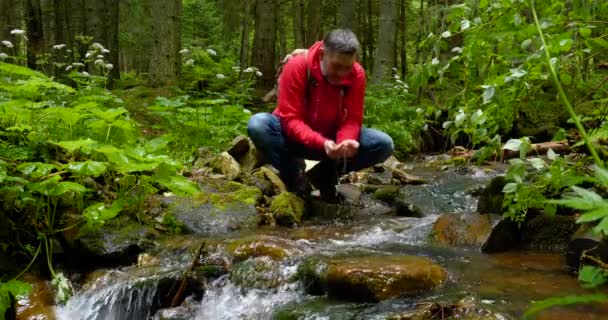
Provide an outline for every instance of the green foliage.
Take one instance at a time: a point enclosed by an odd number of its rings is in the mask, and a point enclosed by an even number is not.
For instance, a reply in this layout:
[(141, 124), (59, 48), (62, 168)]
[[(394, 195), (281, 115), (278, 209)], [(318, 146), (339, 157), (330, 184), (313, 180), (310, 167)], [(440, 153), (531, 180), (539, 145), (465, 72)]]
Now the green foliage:
[(530, 209), (541, 210), (546, 214), (551, 216), (555, 214), (557, 207), (561, 200), (557, 200), (547, 201), (547, 199), (554, 199), (560, 197), (563, 191), (569, 187), (577, 188), (575, 186), (591, 179), (580, 175), (576, 167), (569, 164), (563, 157), (559, 157), (550, 151), (549, 164), (544, 160), (540, 158), (532, 158), (525, 161), (518, 159), (511, 159), (510, 166), (506, 174), (507, 183), (503, 189), (504, 196), (503, 203), (504, 216), (521, 225), (525, 221), (527, 214)]
[(10, 297), (19, 298), (27, 295), (31, 290), (31, 285), (20, 281), (12, 280), (4, 283), (0, 282), (0, 320), (4, 320), (5, 314), (7, 310), (11, 307), (11, 301)]
[(608, 282), (608, 271), (597, 267), (587, 265), (583, 265), (580, 270), (578, 278), (582, 285), (586, 288), (591, 289), (596, 288)]
[(541, 311), (552, 307), (579, 304), (600, 303), (608, 301), (608, 295), (598, 293), (596, 294), (580, 295), (560, 297), (556, 297), (550, 298), (543, 300), (534, 302), (530, 308), (524, 313), (524, 318), (529, 318), (534, 315)]

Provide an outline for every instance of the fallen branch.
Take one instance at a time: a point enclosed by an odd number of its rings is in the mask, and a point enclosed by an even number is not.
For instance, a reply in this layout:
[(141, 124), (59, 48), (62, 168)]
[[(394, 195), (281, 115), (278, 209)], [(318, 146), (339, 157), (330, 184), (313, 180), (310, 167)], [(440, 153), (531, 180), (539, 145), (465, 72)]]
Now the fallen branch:
[[(532, 144), (530, 149), (527, 154), (528, 156), (537, 155), (545, 155), (548, 151), (550, 149), (559, 154), (566, 154), (570, 152), (570, 148), (567, 141), (550, 141), (536, 144)], [(454, 148), (449, 153), (453, 156), (463, 157), (468, 159), (472, 158), (478, 150), (468, 150), (464, 149)], [(500, 158), (503, 160), (519, 157), (520, 153), (519, 151), (506, 150), (502, 150), (502, 156), (494, 154), (488, 158)]]
[(199, 247), (189, 268), (184, 273), (182, 276), (182, 280), (178, 289), (172, 300), (170, 307), (173, 308), (177, 307), (183, 299), (182, 298), (186, 289), (187, 285), (188, 276), (195, 268), (198, 264), (198, 262), (205, 246), (205, 241)]

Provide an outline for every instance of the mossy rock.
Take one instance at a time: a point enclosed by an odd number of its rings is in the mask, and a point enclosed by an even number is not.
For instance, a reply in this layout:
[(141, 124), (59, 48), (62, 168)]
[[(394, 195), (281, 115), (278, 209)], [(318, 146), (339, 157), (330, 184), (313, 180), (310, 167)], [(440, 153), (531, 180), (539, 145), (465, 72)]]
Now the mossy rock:
[(280, 264), (268, 257), (258, 257), (243, 261), (235, 265), (230, 275), (232, 282), (241, 287), (247, 289), (270, 289), (275, 288), (285, 283), (287, 280), (282, 274)]
[(291, 192), (284, 192), (274, 198), (270, 206), (269, 210), (277, 223), (278, 224), (284, 226), (292, 226), (296, 224), (300, 224), (304, 215), (305, 215), (306, 204), (304, 200)]
[(400, 187), (398, 186), (392, 185), (388, 185), (390, 186), (384, 186), (379, 188), (375, 190), (372, 196), (373, 198), (377, 200), (389, 202), (393, 202), (398, 194)]
[[(120, 216), (107, 222), (99, 228), (93, 229), (89, 228), (81, 229), (78, 234), (76, 243), (78, 247), (77, 249), (81, 254), (78, 260), (86, 257), (98, 263), (95, 267), (105, 266), (131, 264), (137, 261), (137, 257), (140, 253), (153, 246), (157, 233), (155, 230), (129, 218), (125, 214)], [(85, 261), (81, 261), (73, 260), (77, 264), (81, 264)], [(91, 261), (86, 262), (88, 265)]]
[(303, 250), (297, 246), (295, 242), (281, 238), (270, 236), (252, 236), (252, 237), (230, 240), (227, 245), (227, 251), (233, 255), (235, 261), (242, 261), (254, 257), (266, 256), (276, 261), (279, 261), (295, 257), (303, 254)]
[(577, 230), (578, 226), (574, 217), (557, 215), (553, 217), (549, 217), (544, 215), (538, 215), (525, 223), (522, 229), (522, 244), (524, 249), (539, 251), (560, 253), (565, 251), (570, 241)]
[(477, 209), (477, 212), (484, 214), (489, 213), (498, 214), (502, 214), (502, 205), (504, 197), (504, 193), (502, 191), (507, 182), (504, 176), (499, 176), (492, 179), (490, 183), (480, 192)]
[(299, 276), (303, 282), (306, 289), (310, 294), (318, 294), (327, 293), (329, 297), (353, 301), (364, 301), (375, 302), (406, 295), (411, 295), (430, 290), (442, 284), (446, 278), (447, 274), (445, 270), (428, 259), (422, 257), (402, 255), (397, 256), (371, 255), (367, 256), (353, 256), (328, 258), (322, 257), (314, 257), (302, 263), (299, 268)]
[(277, 320), (320, 319), (345, 320), (349, 320), (353, 319), (363, 310), (368, 307), (366, 304), (346, 303), (333, 301), (326, 298), (316, 297), (302, 302), (292, 303), (282, 307), (274, 313), (272, 319)]
[(190, 198), (173, 196), (163, 199), (167, 208), (167, 213), (171, 214), (184, 225), (184, 231), (202, 235), (217, 235), (236, 230), (252, 230), (258, 225), (259, 219), (255, 205), (262, 197), (261, 191), (257, 188), (230, 181), (219, 179), (204, 179), (199, 183), (203, 191), (199, 196)]

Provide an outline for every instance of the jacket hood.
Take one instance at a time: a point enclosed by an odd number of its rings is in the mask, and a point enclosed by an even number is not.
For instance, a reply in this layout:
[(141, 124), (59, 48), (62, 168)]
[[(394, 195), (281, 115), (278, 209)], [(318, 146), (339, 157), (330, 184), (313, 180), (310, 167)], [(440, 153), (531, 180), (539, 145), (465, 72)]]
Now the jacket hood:
[[(318, 83), (324, 82), (329, 84), (323, 75), (321, 69), (321, 54), (320, 49), (323, 45), (323, 41), (318, 41), (309, 48), (307, 62), (311, 74)], [(362, 72), (362, 68), (358, 62), (355, 62), (350, 73), (341, 80), (340, 83), (333, 85), (346, 86), (351, 86), (354, 82), (359, 74)]]

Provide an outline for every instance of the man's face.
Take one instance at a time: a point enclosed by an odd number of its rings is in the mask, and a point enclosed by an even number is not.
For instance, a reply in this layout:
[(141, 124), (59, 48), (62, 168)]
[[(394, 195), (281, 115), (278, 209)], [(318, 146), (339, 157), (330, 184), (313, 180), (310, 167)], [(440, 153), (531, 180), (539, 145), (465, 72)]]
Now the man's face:
[(325, 70), (327, 79), (330, 83), (338, 83), (352, 71), (352, 67), (356, 60), (356, 57), (353, 53), (353, 55), (337, 53), (330, 53), (321, 48), (322, 52), (322, 62), (324, 65)]

